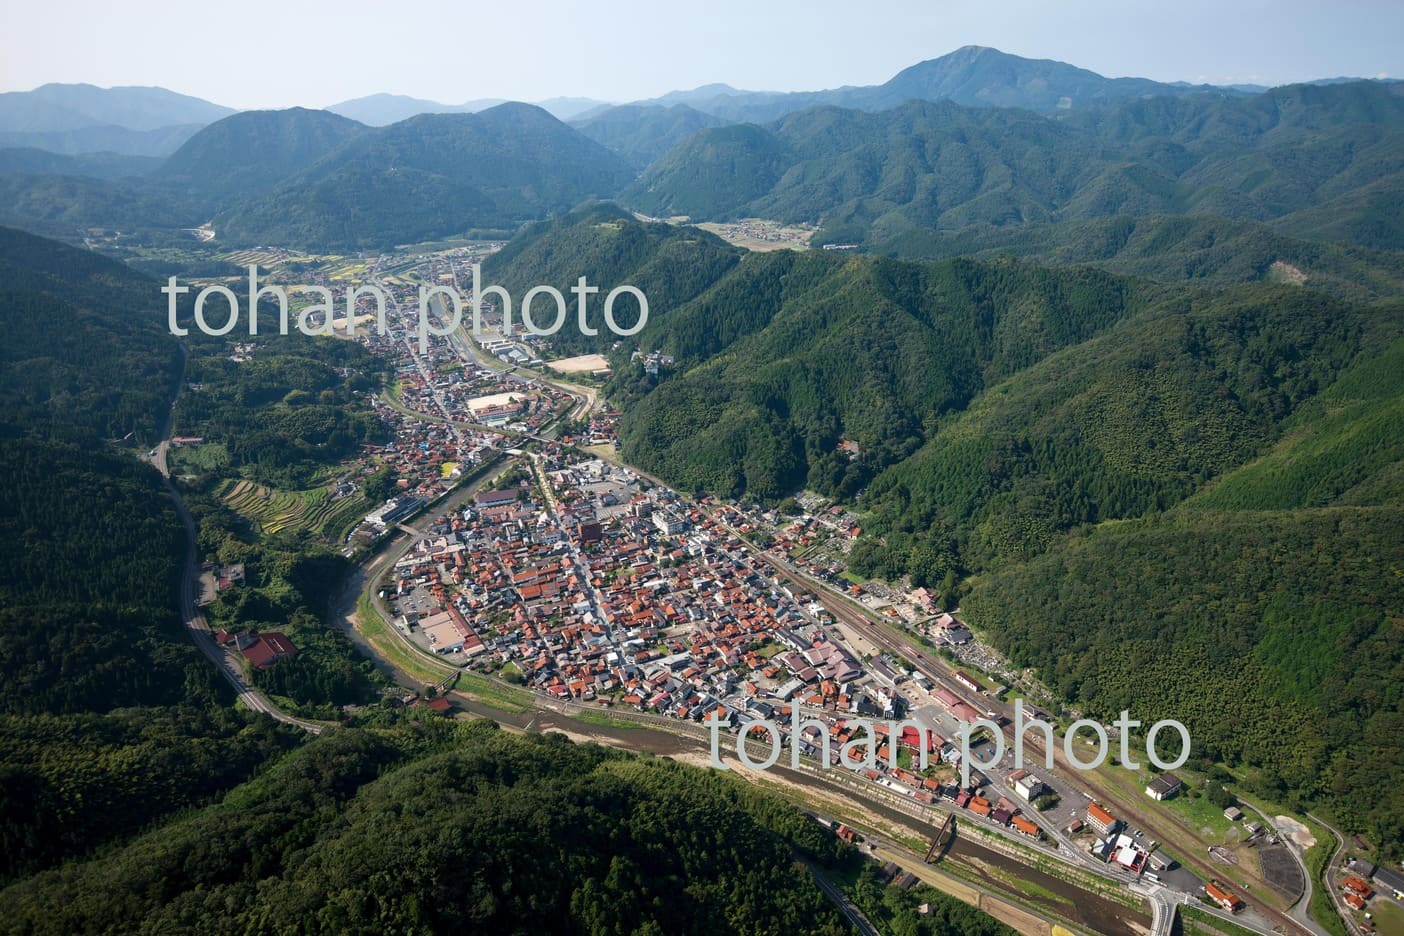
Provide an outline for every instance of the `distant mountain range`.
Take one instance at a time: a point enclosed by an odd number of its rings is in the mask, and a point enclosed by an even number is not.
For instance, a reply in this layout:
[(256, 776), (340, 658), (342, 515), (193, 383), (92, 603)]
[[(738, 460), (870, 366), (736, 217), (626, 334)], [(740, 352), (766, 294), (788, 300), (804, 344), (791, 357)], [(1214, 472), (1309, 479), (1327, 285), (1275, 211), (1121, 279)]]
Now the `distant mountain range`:
[(1361, 82), (1326, 86), (1292, 86), (1250, 97), (1218, 94), (1141, 99), (1052, 119), (1025, 110), (963, 107), (951, 101), (912, 101), (880, 113), (822, 105), (759, 125), (748, 123), (701, 130), (650, 165), (620, 201), (652, 215), (714, 220), (755, 217), (822, 226), (819, 242), (854, 242), (882, 252), (910, 253), (902, 244), (912, 230), (954, 231), (982, 223), (1002, 227), (1119, 215), (1210, 214), (1234, 219), (1276, 222), (1293, 235), (1354, 241), (1365, 246), (1404, 249), (1404, 226), (1396, 209), (1404, 197), (1404, 86)]
[[(234, 109), (158, 87), (123, 87), (101, 88), (88, 84), (47, 84), (30, 91), (0, 93), (0, 148), (31, 148), (69, 155), (102, 152), (133, 156), (168, 156), (201, 128), (238, 111)], [(477, 99), (453, 106), (403, 95), (381, 93), (341, 102), (325, 109), (371, 127), (385, 126), (424, 113), (475, 113), (508, 102), (504, 99)], [(602, 111), (612, 106), (606, 102), (582, 97), (553, 97), (536, 105), (564, 121), (588, 111)]]
[(131, 130), (148, 131), (177, 125), (206, 124), (236, 112), (232, 109), (157, 87), (125, 87), (101, 88), (88, 84), (47, 84), (31, 91), (0, 94), (0, 127), (9, 132), (45, 132), (68, 131), (97, 126), (120, 126)]
[(125, 87), (99, 88), (89, 84), (47, 84), (31, 91), (0, 93), (0, 146), (35, 148), (70, 154), (105, 151), (127, 155), (156, 156), (169, 154), (200, 127), (234, 113), (234, 109), (157, 87)]
[[(205, 129), (170, 159), (187, 167), (191, 194), (203, 198), (202, 209), (215, 215), (215, 228), (234, 241), (370, 247), (412, 242), (472, 230), (510, 233), (524, 222), (567, 210), (588, 197), (609, 197), (629, 182), (635, 173), (624, 160), (535, 106), (508, 102), (475, 114), (424, 114), (374, 130), (322, 111), (279, 111), (257, 115), (270, 131), (267, 145), (246, 150), (252, 159), (229, 167), (232, 150), (219, 137), (246, 137), (240, 124), (256, 116), (243, 113)], [(259, 182), (258, 188), (229, 189), (224, 185), (231, 168)], [(267, 151), (283, 154), (278, 173), (267, 172)]]
[(1245, 93), (1208, 85), (1158, 82), (1141, 78), (1110, 78), (1058, 61), (1029, 59), (981, 46), (966, 46), (946, 55), (910, 66), (883, 84), (807, 92), (771, 92), (741, 91), (726, 85), (709, 85), (687, 92), (673, 92), (649, 103), (682, 103), (700, 111), (732, 121), (766, 121), (816, 106), (833, 106), (870, 111), (888, 110), (910, 100), (948, 100), (971, 107), (1016, 107), (1046, 113), (1108, 105), (1139, 97)]
[[(369, 126), (384, 126), (425, 113), (476, 113), (504, 103), (508, 100), (499, 98), (473, 100), (457, 105), (447, 105), (435, 101), (394, 94), (381, 93), (345, 101), (328, 106), (326, 110), (352, 119)], [(594, 99), (574, 97), (557, 97), (534, 103), (560, 120), (568, 120), (588, 111), (607, 109), (612, 105)]]
[[(650, 161), (677, 142), (681, 127), (706, 125), (685, 111), (659, 117), (675, 105), (685, 105), (716, 123), (763, 122), (812, 107), (826, 105), (869, 111), (887, 110), (910, 100), (948, 100), (971, 107), (1017, 107), (1044, 113), (1079, 111), (1152, 96), (1251, 95), (1268, 89), (1253, 85), (1216, 86), (1158, 82), (1141, 78), (1110, 78), (1059, 61), (1024, 58), (987, 47), (965, 46), (946, 55), (907, 67), (884, 84), (807, 92), (746, 91), (719, 82), (618, 106), (585, 97), (555, 97), (533, 103), (557, 118), (577, 124), (593, 139), (634, 137), (638, 142), (621, 142), (619, 152), (634, 163)], [(69, 154), (100, 152), (147, 156), (169, 156), (200, 127), (234, 113), (234, 109), (157, 87), (99, 88), (89, 84), (47, 84), (31, 91), (0, 93), (0, 147), (28, 147)], [(380, 93), (335, 103), (324, 109), (369, 126), (385, 126), (423, 113), (476, 113), (508, 101), (499, 98), (477, 99), (454, 105), (398, 94)], [(664, 123), (662, 137), (669, 146), (643, 143), (652, 128), (639, 129), (637, 114)], [(1361, 80), (1338, 77), (1310, 82), (1323, 85)]]
[[(474, 101), (452, 106), (382, 94), (337, 105), (340, 113), (299, 108), (239, 113), (158, 90), (51, 86), (0, 100), (15, 135), (74, 140), (84, 134), (114, 138), (114, 155), (52, 154), (37, 146), (0, 148), (0, 221), (55, 236), (75, 238), (84, 229), (155, 230), (213, 224), (222, 244), (279, 243), (306, 248), (370, 248), (470, 232), (506, 237), (524, 223), (570, 210), (586, 198), (612, 199), (648, 215), (723, 221), (754, 217), (818, 227), (817, 243), (852, 243), (869, 252), (915, 257), (947, 255), (959, 243), (987, 251), (1018, 243), (1028, 252), (1027, 228), (1112, 218), (1194, 216), (1271, 225), (1290, 238), (1404, 251), (1404, 84), (1362, 81), (1295, 85), (1260, 93), (1102, 76), (1069, 65), (969, 47), (906, 69), (881, 86), (774, 95), (712, 85), (638, 104), (605, 107), (581, 98), (550, 101), (560, 114), (577, 113), (569, 126), (540, 106)], [(164, 164), (141, 160), (138, 139), (179, 142)], [(200, 129), (162, 121), (198, 119), (227, 114)], [(1055, 242), (1078, 243), (1084, 233), (1059, 231)], [(450, 111), (393, 118), (429, 107)], [(120, 119), (131, 127), (82, 122)]]

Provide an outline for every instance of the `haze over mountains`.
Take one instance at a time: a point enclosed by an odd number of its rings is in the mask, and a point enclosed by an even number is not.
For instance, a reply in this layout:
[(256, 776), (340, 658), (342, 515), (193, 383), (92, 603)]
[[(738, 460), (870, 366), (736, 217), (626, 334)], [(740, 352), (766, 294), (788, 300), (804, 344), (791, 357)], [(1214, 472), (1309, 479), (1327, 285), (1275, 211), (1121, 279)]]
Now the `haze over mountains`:
[[(433, 101), (403, 95), (380, 93), (329, 105), (326, 110), (356, 120), (369, 126), (383, 126), (426, 113), (475, 113), (508, 102), (503, 98), (478, 99), (455, 105), (448, 105)], [(577, 97), (557, 97), (533, 103), (559, 119), (568, 120), (585, 112), (610, 107), (607, 103), (593, 99)]]
[[(885, 110), (909, 100), (951, 100), (968, 106), (1018, 107), (1045, 113), (1094, 107), (1138, 97), (1191, 95), (1200, 93), (1251, 94), (1267, 89), (1249, 85), (1225, 87), (1158, 82), (1140, 78), (1110, 78), (1058, 61), (1021, 58), (988, 47), (970, 46), (908, 67), (881, 85), (806, 92), (745, 91), (719, 82), (633, 102), (622, 107), (670, 106), (680, 104), (727, 122), (764, 121), (813, 106), (828, 105), (865, 110)], [(169, 155), (197, 128), (233, 113), (234, 109), (160, 88), (128, 87), (99, 88), (88, 84), (47, 84), (33, 90), (0, 93), (0, 146), (27, 146), (67, 153), (108, 151), (139, 155)], [(325, 109), (370, 126), (383, 126), (423, 113), (473, 113), (507, 102), (503, 98), (486, 98), (451, 104), (399, 94), (379, 93), (327, 105)], [(588, 98), (567, 96), (533, 102), (561, 120), (584, 123), (596, 120), (616, 105)], [(1360, 79), (1324, 78), (1318, 83), (1336, 83)]]
[(169, 154), (200, 127), (234, 113), (234, 109), (157, 87), (124, 87), (100, 88), (87, 84), (48, 84), (31, 91), (0, 93), (0, 147), (31, 147), (63, 153), (110, 152), (126, 155), (156, 156)]
[[(761, 123), (737, 123), (680, 102), (617, 106), (569, 125), (532, 105), (502, 104), (477, 113), (425, 114), (376, 128), (330, 112), (300, 109), (232, 114), (201, 129), (159, 166), (130, 157), (45, 155), (36, 149), (0, 151), (0, 222), (73, 239), (87, 229), (174, 230), (211, 224), (219, 244), (370, 249), (473, 231), (508, 237), (520, 224), (569, 210), (588, 198), (611, 199), (650, 215), (718, 221), (756, 217), (817, 227), (814, 243), (854, 244), (872, 252), (921, 257), (949, 255), (956, 243), (975, 243), (984, 251), (1021, 240), (1028, 225), (1069, 225), (1117, 217), (1195, 216), (1268, 225), (1281, 236), (1380, 250), (1404, 249), (1404, 85), (1376, 82), (1294, 85), (1258, 94), (1173, 88), (1168, 96), (1111, 99), (1076, 68), (1061, 89), (1077, 90), (1097, 106), (1048, 112), (913, 99), (884, 111), (822, 104)], [(1000, 63), (986, 97), (999, 98), (1017, 82), (997, 80), (1013, 57), (948, 55), (967, 73), (979, 63)], [(1035, 62), (1024, 86), (1043, 88), (1066, 70)], [(916, 67), (926, 77), (955, 68), (945, 59)], [(966, 95), (972, 84), (936, 82), (926, 88)], [(1081, 237), (1058, 230), (1051, 240)]]
[[(437, 102), (379, 94), (323, 109), (216, 112), (158, 89), (124, 89), (110, 111), (100, 88), (5, 97), (1, 110), (28, 144), (0, 150), (0, 471), (0, 920), (0, 933), (162, 929), (674, 932), (846, 932), (811, 871), (828, 866), (851, 880), (856, 853), (764, 790), (666, 758), (638, 759), (391, 708), (385, 679), (328, 614), (363, 587), (362, 623), (374, 622), (376, 589), (436, 592), (460, 574), (370, 559), (350, 533), (387, 497), (479, 483), (501, 490), (585, 472), (576, 461), (614, 458), (649, 474), (646, 499), (695, 519), (746, 516), (715, 541), (702, 529), (654, 539), (648, 517), (596, 515), (591, 481), (549, 498), (544, 529), (522, 518), (422, 525), (463, 549), (465, 591), (488, 650), (457, 687), (522, 709), (570, 668), (555, 635), (578, 633), (592, 660), (609, 659), (589, 628), (630, 635), (598, 697), (632, 719), (636, 675), (667, 684), (680, 637), (738, 716), (790, 677), (733, 680), (731, 651), (767, 659), (798, 614), (742, 613), (733, 595), (776, 596), (783, 580), (736, 569), (734, 535), (834, 581), (923, 588), (1008, 660), (989, 672), (1059, 717), (1179, 719), (1194, 737), (1185, 793), (1164, 807), (1125, 787), (1150, 820), (1126, 817), (1184, 861), (1216, 872), (1194, 827), (1241, 793), (1268, 816), (1321, 815), (1382, 864), (1404, 856), (1404, 84), (1336, 80), (1265, 89), (1164, 85), (969, 46), (870, 87), (778, 94), (711, 85), (633, 104)], [(248, 255), (282, 283), (380, 281), (406, 309), (420, 284), (456, 282), (483, 255), (486, 278), (521, 300), (533, 286), (633, 284), (648, 296), (649, 323), (631, 338), (571, 328), (521, 347), (545, 359), (597, 352), (610, 367), (574, 377), (599, 391), (579, 408), (527, 364), (501, 374), (441, 343), (418, 355), (409, 342), (286, 334), (170, 335), (159, 276), (242, 287)], [(243, 569), (207, 610), (211, 630), (285, 630), (298, 656), (248, 674), (276, 705), (329, 727), (315, 740), (243, 706), (195, 647), (177, 614), (197, 560)], [(886, 932), (980, 936), (1008, 931), (932, 891), (883, 892), (860, 881), (854, 892), (892, 906)], [(478, 438), (468, 393), (530, 393), (507, 438)], [(559, 571), (622, 599), (576, 603), (576, 579), (540, 602), (506, 585)], [(136, 457), (180, 435), (168, 485), (190, 504), (174, 511), (163, 479)], [(1316, 902), (1329, 901), (1335, 837), (1314, 829)], [(577, 549), (569, 529), (592, 516), (625, 553)], [(814, 232), (807, 249), (747, 249), (783, 224)], [(838, 671), (817, 698), (786, 697), (845, 718)], [(438, 674), (410, 663), (405, 688), (443, 699)], [(693, 682), (678, 672), (689, 718), (714, 708)], [(1106, 779), (1090, 772), (1063, 796), (1082, 808)], [(1018, 890), (1023, 874), (1001, 856), (988, 883)], [(1265, 909), (1256, 856), (1233, 869)], [(1030, 859), (1083, 865), (1060, 841)]]
[[(473, 231), (507, 237), (518, 225), (569, 210), (588, 198), (613, 199), (645, 214), (717, 221), (756, 217), (819, 228), (813, 243), (843, 243), (898, 256), (948, 256), (957, 242), (994, 250), (1020, 240), (1027, 225), (1069, 225), (1117, 217), (1193, 216), (1270, 225), (1278, 235), (1387, 251), (1404, 248), (1404, 84), (1360, 81), (1297, 85), (1261, 92), (1105, 77), (1070, 65), (968, 47), (905, 69), (881, 85), (779, 95), (712, 85), (620, 107), (575, 98), (544, 102), (557, 110), (479, 100), (452, 106), (395, 95), (375, 95), (320, 110), (238, 112), (160, 90), (50, 85), (32, 92), (0, 96), (0, 129), (31, 144), (0, 151), (0, 221), (54, 236), (76, 238), (86, 229), (175, 230), (211, 224), (219, 243), (367, 249)], [(113, 154), (77, 153), (86, 138), (121, 138)], [(160, 164), (149, 156), (158, 137), (179, 146)], [(1052, 241), (1081, 238), (1059, 227)]]

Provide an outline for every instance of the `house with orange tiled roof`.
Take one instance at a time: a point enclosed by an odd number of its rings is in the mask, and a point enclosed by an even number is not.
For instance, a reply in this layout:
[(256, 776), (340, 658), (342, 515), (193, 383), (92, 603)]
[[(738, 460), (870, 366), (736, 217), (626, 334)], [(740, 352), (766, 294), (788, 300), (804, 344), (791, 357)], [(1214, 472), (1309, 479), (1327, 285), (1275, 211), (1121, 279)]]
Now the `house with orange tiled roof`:
[(1212, 880), (1205, 885), (1205, 892), (1209, 899), (1230, 912), (1236, 912), (1243, 907), (1243, 903), (1236, 893), (1222, 886), (1216, 881)]

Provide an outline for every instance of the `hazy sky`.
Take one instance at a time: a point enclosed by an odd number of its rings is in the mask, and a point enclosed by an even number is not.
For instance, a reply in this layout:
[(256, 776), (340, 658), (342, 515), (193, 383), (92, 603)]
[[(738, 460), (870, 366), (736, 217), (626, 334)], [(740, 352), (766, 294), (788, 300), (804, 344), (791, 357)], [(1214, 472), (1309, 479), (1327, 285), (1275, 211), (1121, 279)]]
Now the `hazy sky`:
[(0, 90), (26, 90), (46, 82), (87, 82), (100, 85), (159, 85), (235, 107), (321, 106), (383, 90), (452, 103), (490, 97), (536, 100), (559, 95), (625, 101), (719, 80), (747, 89), (798, 90), (880, 83), (902, 68), (968, 44), (988, 45), (1028, 57), (1060, 59), (1112, 76), (1136, 75), (1162, 80), (1271, 84), (1338, 75), (1404, 77), (1404, 0), (1066, 0), (925, 0), (921, 2), (838, 2), (768, 3), (762, 0), (704, 0), (700, 2), (442, 2), (316, 2), (249, 0), (231, 3), (45, 0), (32, 5), (6, 0), (6, 36), (0, 56)]

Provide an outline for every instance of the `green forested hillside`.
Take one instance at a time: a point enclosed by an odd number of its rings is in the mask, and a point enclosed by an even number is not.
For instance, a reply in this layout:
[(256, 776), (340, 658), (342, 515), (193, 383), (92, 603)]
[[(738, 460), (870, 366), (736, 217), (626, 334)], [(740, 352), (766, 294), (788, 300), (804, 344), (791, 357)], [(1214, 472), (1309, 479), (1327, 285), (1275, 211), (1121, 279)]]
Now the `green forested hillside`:
[[(220, 802), (96, 859), (38, 875), (0, 894), (8, 910), (0, 930), (61, 933), (114, 927), (295, 929), (301, 932), (394, 932), (837, 933), (847, 929), (796, 858), (834, 863), (842, 848), (829, 832), (781, 801), (720, 773), (570, 744), (562, 736), (511, 737), (483, 723), (382, 731), (344, 730), (314, 742)], [(936, 896), (937, 909), (964, 934), (1008, 932), (977, 912)]]
[(155, 472), (134, 456), (160, 436), (179, 371), (179, 350), (164, 328), (165, 305), (154, 282), (98, 255), (0, 228), (0, 276), (7, 290), (0, 308), (8, 336), (0, 355), (0, 532), (0, 857), (0, 880), (8, 880), (134, 832), (172, 810), (196, 804), (244, 779), (288, 740), (270, 724), (227, 710), (228, 688), (187, 637), (177, 614), (177, 582), (185, 545), (175, 511)]
[(1325, 807), (1347, 828), (1364, 833), (1396, 856), (1404, 834), (1401, 786), (1404, 764), (1404, 511), (1396, 498), (1391, 506), (1258, 512), (1181, 511), (1158, 517), (1102, 526), (1059, 543), (1039, 557), (976, 580), (961, 605), (965, 618), (989, 633), (1018, 666), (1033, 666), (1054, 690), (1095, 717), (1113, 717), (1124, 708), (1148, 722), (1173, 716), (1189, 728), (1196, 757), (1244, 766), (1246, 788), (1300, 808)]
[(1229, 291), (1168, 295), (1157, 309), (1125, 322), (1086, 343), (1050, 357), (980, 396), (964, 413), (942, 425), (918, 453), (875, 478), (863, 502), (873, 513), (870, 530), (898, 535), (887, 543), (897, 553), (884, 563), (928, 578), (941, 578), (901, 559), (909, 533), (915, 546), (933, 529), (942, 543), (954, 536), (967, 569), (1036, 554), (1071, 526), (1164, 511), (1200, 489), (1206, 482), (1252, 457), (1277, 438), (1285, 422), (1344, 371), (1360, 347), (1366, 322), (1346, 306), (1293, 287), (1240, 287)]
[(570, 121), (580, 132), (621, 156), (632, 165), (641, 169), (699, 130), (718, 126), (729, 122), (681, 104), (669, 105), (622, 105), (585, 119)]
[(1404, 504), (1404, 339), (1396, 339), (1381, 353), (1367, 357), (1349, 370), (1291, 419), (1282, 441), (1264, 456), (1231, 473), (1189, 501), (1188, 506), (1206, 509), (1281, 510), (1342, 505), (1379, 506)]
[[(493, 255), (483, 266), (483, 283), (503, 285), (517, 301), (538, 284), (555, 285), (567, 298), (571, 313), (566, 323), (552, 340), (557, 351), (606, 350), (620, 339), (603, 325), (603, 306), (607, 293), (616, 286), (629, 283), (644, 291), (650, 306), (650, 320), (655, 326), (670, 319), (678, 309), (713, 285), (736, 265), (743, 252), (704, 231), (658, 223), (644, 223), (610, 203), (584, 207), (558, 220), (529, 225), (501, 251)], [(582, 276), (601, 291), (587, 300), (588, 322), (600, 335), (586, 337), (578, 327), (575, 309), (577, 299), (568, 292)], [(632, 327), (636, 313), (632, 298), (616, 305), (616, 319), (622, 327)], [(534, 312), (537, 320), (545, 324), (555, 312), (543, 312), (539, 301)], [(513, 310), (516, 329), (522, 329), (520, 307)]]
[(324, 472), (367, 442), (384, 441), (384, 430), (366, 402), (366, 393), (380, 387), (385, 365), (357, 343), (321, 336), (313, 338), (293, 332), (252, 342), (251, 360), (230, 361), (225, 342), (192, 334), (187, 380), (193, 387), (180, 395), (174, 413), (176, 434), (201, 437), (224, 446), (230, 466), (243, 476), (266, 484), (293, 489), (308, 488)]
[(1395, 86), (1362, 82), (1324, 87), (1282, 87), (1255, 97), (1212, 95), (1156, 98), (1056, 120), (1017, 110), (968, 108), (946, 101), (911, 101), (877, 113), (820, 106), (767, 123), (702, 130), (659, 159), (621, 196), (625, 202), (653, 214), (684, 214), (705, 220), (750, 216), (821, 224), (818, 241), (883, 245), (917, 230), (954, 231), (981, 224), (1014, 230), (1025, 224), (1127, 215), (1202, 214), (1275, 222), (1292, 234), (1387, 249), (1401, 248), (1397, 209), (1403, 184), (1404, 97)]
[[(735, 496), (776, 497), (802, 484), (852, 497), (872, 470), (914, 453), (944, 413), (963, 408), (986, 386), (1133, 313), (1146, 302), (1127, 282), (1090, 270), (1049, 271), (1010, 263), (979, 264), (962, 261), (925, 265), (779, 252), (746, 257), (734, 272), (643, 339), (644, 345), (678, 353), (681, 375), (665, 380), (626, 412), (621, 438), (624, 455), (688, 489), (708, 489)], [(842, 438), (856, 439), (866, 452), (863, 463), (852, 463), (836, 451)], [(631, 390), (626, 376), (616, 384)]]
[(87, 176), (106, 179), (138, 176), (146, 174), (161, 164), (162, 159), (146, 156), (131, 156), (110, 152), (94, 152), (71, 155), (30, 147), (0, 147), (0, 174), (18, 173)]
[(723, 85), (709, 85), (686, 92), (674, 92), (656, 100), (660, 103), (685, 102), (702, 111), (730, 121), (766, 121), (813, 107), (834, 106), (870, 111), (890, 109), (910, 100), (950, 100), (965, 106), (1015, 108), (1057, 115), (1109, 107), (1126, 100), (1149, 96), (1238, 97), (1245, 93), (1232, 89), (1182, 83), (1169, 84), (1136, 77), (1110, 78), (1063, 62), (1021, 57), (988, 47), (968, 45), (944, 55), (909, 66), (881, 85), (849, 86), (821, 91), (773, 92), (742, 91)]
[(20, 231), (0, 227), (0, 320), (7, 336), (0, 350), (0, 431), (42, 437), (117, 439), (132, 433), (139, 444), (151, 444), (158, 438), (180, 367), (180, 353), (164, 326), (165, 302), (155, 282), (93, 252), (71, 249)]
[(589, 197), (612, 196), (632, 180), (635, 171), (624, 159), (534, 106), (507, 103), (476, 114), (426, 114), (374, 130), (328, 112), (302, 109), (237, 114), (204, 128), (154, 171), (140, 179), (104, 179), (50, 174), (0, 173), (0, 222), (75, 240), (89, 228), (138, 231), (148, 238), (212, 221), (219, 244), (272, 244), (313, 249), (377, 249), (473, 231), (511, 232), (525, 222), (567, 211)]
[(1298, 283), (1340, 298), (1367, 301), (1400, 294), (1404, 289), (1404, 253), (1288, 237), (1261, 223), (1203, 215), (1136, 217), (1125, 216), (1024, 225), (1013, 230), (984, 223), (955, 232), (910, 229), (872, 247), (875, 252), (912, 259), (940, 259), (956, 256), (982, 258), (1009, 255), (1046, 265), (1088, 264), (1115, 273), (1177, 283), (1221, 285), (1273, 281)]
[(426, 114), (358, 135), (308, 168), (289, 177), (271, 194), (243, 199), (215, 219), (222, 236), (236, 243), (272, 243), (325, 248), (383, 247), (483, 229), (512, 230), (524, 222), (571, 209), (587, 197), (610, 195), (627, 183), (634, 173), (619, 157), (534, 106), (507, 103), (477, 114)]
[(317, 161), (347, 141), (368, 130), (362, 124), (326, 111), (292, 108), (276, 111), (244, 111), (205, 126), (159, 166), (153, 177), (160, 185), (179, 191), (198, 203), (202, 211), (212, 214), (232, 200), (244, 199), (266, 190)]
[(77, 240), (83, 230), (92, 228), (148, 232), (155, 230), (167, 231), (199, 224), (202, 220), (196, 207), (173, 192), (155, 187), (146, 179), (108, 179), (71, 175), (9, 173), (0, 175), (0, 224), (20, 228), (40, 235)]

